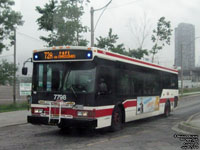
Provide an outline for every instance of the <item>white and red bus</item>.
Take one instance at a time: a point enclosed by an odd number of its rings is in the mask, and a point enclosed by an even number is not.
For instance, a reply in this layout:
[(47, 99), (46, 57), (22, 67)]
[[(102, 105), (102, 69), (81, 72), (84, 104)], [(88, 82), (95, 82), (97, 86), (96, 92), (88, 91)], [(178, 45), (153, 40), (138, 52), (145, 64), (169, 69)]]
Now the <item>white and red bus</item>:
[[(126, 122), (158, 115), (163, 114), (167, 117), (173, 109), (177, 106), (178, 100), (178, 70), (167, 68), (159, 65), (143, 61), (97, 48), (91, 48), (75, 46), (64, 46), (62, 47), (55, 47), (39, 50), (34, 50), (32, 59), (33, 63), (32, 90), (32, 94), (31, 115), (27, 118), (29, 123), (36, 124), (56, 125), (61, 128), (78, 127), (89, 127), (97, 129), (100, 128), (109, 127), (113, 130), (117, 130), (121, 129), (122, 125)], [(22, 71), (25, 75), (27, 72), (27, 68), (23, 67)]]

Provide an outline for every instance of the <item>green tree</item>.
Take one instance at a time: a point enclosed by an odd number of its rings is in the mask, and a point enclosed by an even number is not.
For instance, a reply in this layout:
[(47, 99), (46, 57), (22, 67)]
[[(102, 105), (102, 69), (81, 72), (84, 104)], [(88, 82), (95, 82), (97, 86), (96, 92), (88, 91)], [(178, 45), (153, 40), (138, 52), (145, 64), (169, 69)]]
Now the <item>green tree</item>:
[[(23, 25), (22, 16), (20, 13), (13, 10), (12, 11), (12, 6), (15, 4), (13, 0), (1, 0), (0, 3), (0, 54), (2, 53), (3, 49), (4, 49), (8, 50), (10, 46), (11, 46), (15, 43), (13, 41), (14, 39), (14, 28), (15, 30), (17, 26)], [(7, 44), (5, 44), (5, 40), (9, 40), (9, 43)]]
[[(0, 85), (4, 85), (8, 83), (11, 85), (13, 82), (14, 72), (14, 63), (9, 63), (8, 61), (4, 60), (3, 59), (0, 65)], [(16, 71), (17, 71), (17, 67), (15, 70)]]
[(135, 57), (134, 58), (140, 59), (144, 57), (144, 55), (147, 55), (148, 57), (148, 50), (146, 49), (139, 48), (135, 49), (129, 49), (129, 54), (127, 54), (131, 57)]
[(158, 52), (160, 50), (166, 45), (164, 44), (170, 45), (170, 42), (173, 29), (172, 31), (171, 27), (171, 23), (170, 21), (166, 21), (165, 18), (166, 17), (162, 17), (158, 20), (157, 27), (157, 28), (153, 30), (153, 34), (151, 38), (151, 40), (152, 40), (154, 44), (151, 50), (150, 51), (151, 55), (152, 53), (152, 62), (154, 62), (154, 57)]
[(117, 44), (117, 41), (119, 38), (117, 34), (113, 34), (112, 30), (110, 27), (108, 34), (108, 36), (106, 37), (99, 36), (99, 38), (96, 38), (97, 42), (97, 44), (95, 44), (96, 47), (103, 48), (111, 51), (117, 53), (126, 55), (128, 54), (125, 50), (124, 44)]
[(69, 45), (78, 45), (85, 46), (89, 43), (88, 42), (87, 40), (83, 38), (82, 34), (86, 32), (87, 32), (88, 28), (87, 26), (83, 26), (80, 20), (84, 12), (83, 6), (84, 2), (87, 3), (90, 1), (86, 0), (59, 0), (61, 1), (54, 0), (50, 0), (49, 3), (45, 4), (44, 8), (42, 8), (38, 6), (36, 7), (36, 11), (41, 15), (37, 20), (37, 22), (39, 26), (39, 30), (43, 30), (49, 32), (49, 34), (47, 37), (43, 36), (39, 37), (43, 40), (48, 43), (48, 46)]
[(113, 34), (112, 30), (110, 27), (108, 34), (108, 36), (107, 37), (103, 37), (101, 36), (98, 38), (96, 38), (97, 42), (97, 44), (95, 44), (96, 47), (103, 48), (111, 51), (117, 53), (132, 57), (140, 59), (143, 57), (145, 56), (143, 55), (148, 55), (148, 51), (145, 49), (140, 48), (136, 49), (129, 49), (128, 52), (125, 48), (123, 43), (119, 44), (117, 44), (117, 41), (119, 38), (117, 34)]

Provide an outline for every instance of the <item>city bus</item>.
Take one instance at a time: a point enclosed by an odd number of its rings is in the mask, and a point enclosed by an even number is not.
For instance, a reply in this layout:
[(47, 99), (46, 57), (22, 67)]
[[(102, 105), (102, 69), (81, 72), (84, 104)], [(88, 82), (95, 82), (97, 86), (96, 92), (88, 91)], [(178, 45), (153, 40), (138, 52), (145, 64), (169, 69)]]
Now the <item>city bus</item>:
[[(33, 124), (56, 125), (62, 129), (67, 129), (72, 127), (83, 128), (89, 128), (98, 129), (108, 127), (113, 131), (120, 130), (123, 126), (124, 123), (131, 121), (163, 114), (163, 116), (169, 116), (171, 111), (178, 105), (178, 72), (177, 70), (165, 67), (155, 64), (105, 50), (93, 47), (69, 46), (61, 46), (59, 47), (54, 47), (33, 51), (33, 55), (31, 60), (33, 63), (31, 103), (31, 115), (27, 116), (27, 122)], [(27, 67), (22, 67), (22, 74), (27, 74)]]

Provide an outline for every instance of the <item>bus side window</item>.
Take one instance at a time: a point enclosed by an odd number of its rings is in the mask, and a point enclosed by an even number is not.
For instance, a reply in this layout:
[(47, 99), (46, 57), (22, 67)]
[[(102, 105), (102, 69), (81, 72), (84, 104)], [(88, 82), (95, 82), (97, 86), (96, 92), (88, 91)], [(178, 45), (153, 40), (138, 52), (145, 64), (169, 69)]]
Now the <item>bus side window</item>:
[(143, 94), (143, 74), (137, 71), (132, 71), (130, 76), (131, 78), (130, 77), (131, 83), (130, 81), (131, 85), (131, 95), (134, 96), (138, 96)]
[(131, 76), (130, 80), (131, 88), (130, 87), (131, 93), (130, 92), (131, 96), (134, 96), (135, 94), (135, 89), (136, 79), (135, 78)]
[(98, 90), (97, 90), (99, 94), (111, 94), (112, 92), (113, 80), (112, 75), (113, 73), (109, 67), (100, 67), (98, 80), (97, 85), (98, 83)]
[(131, 93), (131, 85), (130, 80), (129, 76), (130, 77), (127, 71), (123, 70), (118, 70), (117, 84), (116, 89), (117, 87), (117, 94), (121, 96), (123, 95), (124, 96), (129, 96)]
[(171, 88), (174, 89), (178, 88), (177, 84), (176, 80), (177, 82), (177, 76), (175, 75), (171, 75)]
[(105, 81), (104, 77), (100, 77), (100, 80), (98, 85), (99, 87), (99, 92), (102, 94), (106, 94), (108, 91), (107, 85)]
[(162, 79), (163, 83), (163, 88), (166, 89), (170, 89), (171, 86), (170, 75), (169, 73), (163, 73)]

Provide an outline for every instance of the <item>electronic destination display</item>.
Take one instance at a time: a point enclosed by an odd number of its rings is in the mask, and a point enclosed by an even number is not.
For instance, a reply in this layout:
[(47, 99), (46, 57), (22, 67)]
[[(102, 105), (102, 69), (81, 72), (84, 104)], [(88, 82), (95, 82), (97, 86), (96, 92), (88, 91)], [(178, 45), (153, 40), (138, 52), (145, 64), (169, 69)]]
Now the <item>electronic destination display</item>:
[(81, 59), (79, 60), (86, 59), (90, 59), (94, 58), (92, 56), (92, 51), (90, 50), (49, 50), (45, 51), (37, 52), (33, 53), (33, 60), (36, 61), (54, 60), (76, 60)]

